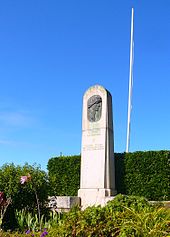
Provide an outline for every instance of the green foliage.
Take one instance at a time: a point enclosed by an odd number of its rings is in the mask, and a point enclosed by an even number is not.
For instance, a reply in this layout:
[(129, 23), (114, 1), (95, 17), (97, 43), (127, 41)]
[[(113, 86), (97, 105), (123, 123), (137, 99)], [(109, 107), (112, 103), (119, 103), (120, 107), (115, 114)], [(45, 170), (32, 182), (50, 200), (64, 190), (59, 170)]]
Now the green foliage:
[[(16, 209), (16, 216), (18, 225), (18, 229), (20, 232), (24, 232), (27, 230), (28, 230), (33, 233), (40, 231), (40, 226), (37, 214), (33, 214), (23, 209), (24, 210), (17, 211)], [(63, 215), (63, 214), (58, 213), (54, 212), (50, 212), (48, 216), (42, 215), (41, 218), (41, 224), (42, 228), (46, 228), (49, 230), (57, 225), (62, 221)]]
[[(40, 225), (39, 221), (38, 216), (37, 214), (32, 214), (32, 213), (27, 211), (23, 209), (19, 211), (16, 210), (16, 217), (18, 225), (19, 232), (20, 231), (24, 232), (26, 230), (32, 231), (34, 233), (35, 231), (39, 231), (40, 229)], [(40, 220), (41, 224), (41, 226), (45, 226), (45, 219), (44, 215), (42, 215)]]
[(23, 231), (27, 228), (26, 227), (25, 215), (26, 213), (24, 209), (19, 211), (16, 210), (16, 217), (19, 229), (22, 231)]
[(56, 227), (56, 226), (60, 226), (63, 220), (64, 214), (65, 213), (58, 213), (54, 211), (53, 213), (52, 211), (48, 214), (51, 214), (47, 217), (49, 218), (45, 218), (44, 227), (48, 229), (49, 230)]
[[(111, 201), (104, 207), (89, 207), (82, 211), (78, 207), (74, 207), (70, 212), (64, 215), (60, 215), (56, 213), (51, 214), (48, 220), (43, 219), (43, 227), (48, 227), (48, 237), (118, 237), (168, 237), (170, 234), (170, 209), (167, 209), (151, 204), (144, 198), (132, 196), (127, 196), (119, 194)], [(19, 233), (7, 233), (1, 232), (1, 237), (19, 237), (32, 236), (33, 233), (35, 237), (40, 237), (41, 233), (35, 231), (32, 226), (36, 218), (32, 214), (28, 219), (28, 213), (25, 213), (24, 218), (29, 220), (29, 226), (27, 221), (26, 227), (32, 231), (26, 235), (23, 231), (23, 234)], [(22, 216), (25, 212), (20, 213)]]
[(119, 194), (113, 199), (114, 200), (108, 202), (106, 206), (106, 210), (107, 208), (111, 208), (112, 210), (117, 212), (117, 211), (121, 212), (128, 208), (130, 208), (134, 210), (135, 211), (142, 211), (143, 209), (147, 209), (149, 208), (150, 210), (156, 206), (151, 204), (150, 204), (146, 198), (137, 196), (130, 196)]
[(117, 193), (119, 193), (126, 194), (125, 181), (124, 183), (125, 171), (124, 165), (125, 159), (125, 153), (116, 153), (114, 154), (115, 162), (115, 180)]
[(125, 190), (126, 194), (130, 195), (134, 195), (143, 196), (150, 200), (169, 200), (170, 198), (169, 176), (170, 172), (170, 151), (149, 151), (147, 152), (139, 152), (129, 153), (125, 154), (124, 163), (124, 178)]
[(49, 178), (50, 184), (50, 195), (71, 196), (76, 196), (77, 194), (77, 190), (79, 189), (80, 177), (80, 156), (69, 156), (65, 157), (61, 157), (51, 158), (48, 163)]
[(119, 194), (114, 200), (108, 203), (105, 207), (101, 208), (100, 206), (96, 207), (90, 207), (84, 210), (85, 211), (80, 211), (79, 208), (73, 208), (65, 217), (62, 223), (49, 231), (49, 236), (62, 237), (69, 237), (73, 236), (82, 237), (93, 237), (97, 236), (118, 237), (116, 236), (125, 237), (158, 237), (167, 236), (170, 231), (169, 227), (170, 221), (170, 210), (168, 210), (149, 204), (146, 199), (138, 197), (132, 197), (124, 196)]
[[(3, 165), (0, 169), (0, 190), (4, 192), (7, 196), (12, 198), (12, 205), (14, 209), (21, 210), (24, 208), (30, 211), (37, 209), (37, 204), (35, 194), (35, 188), (38, 195), (40, 205), (42, 208), (44, 204), (47, 199), (48, 195), (48, 181), (47, 174), (38, 167), (36, 165), (32, 166), (26, 164), (23, 166), (16, 166), (12, 163), (13, 164), (7, 164)], [(31, 182), (29, 182), (25, 185), (21, 185), (20, 182), (20, 177), (24, 175), (28, 175), (28, 172), (31, 176)]]
[[(170, 151), (149, 151), (147, 152), (121, 153), (115, 153), (115, 162), (116, 184), (116, 188), (118, 193), (126, 194), (131, 195), (143, 196), (150, 200), (170, 200), (169, 173), (170, 175)], [(69, 156), (65, 157), (51, 158), (48, 163), (49, 178), (50, 182), (51, 191), (50, 195), (67, 195), (72, 196), (77, 195), (78, 190), (80, 185), (80, 156)]]

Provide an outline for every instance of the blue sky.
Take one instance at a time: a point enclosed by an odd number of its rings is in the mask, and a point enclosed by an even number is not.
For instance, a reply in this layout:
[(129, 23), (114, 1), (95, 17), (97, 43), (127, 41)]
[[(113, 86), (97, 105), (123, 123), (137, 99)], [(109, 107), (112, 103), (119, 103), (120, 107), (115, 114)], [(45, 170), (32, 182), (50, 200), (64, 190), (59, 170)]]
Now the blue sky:
[(60, 155), (60, 151), (64, 155), (80, 154), (81, 139), (82, 98), (85, 91), (92, 85), (99, 84), (108, 89), (112, 95), (113, 105), (115, 152), (124, 152), (126, 144), (127, 101), (128, 95), (130, 30), (131, 7), (134, 6), (135, 16), (135, 30), (134, 34), (135, 46), (134, 80), (133, 93), (133, 105), (131, 125), (131, 140), (130, 151), (145, 150), (170, 150), (170, 144), (170, 42), (170, 0), (144, 1), (85, 0), (57, 0), (6, 0), (0, 2), (0, 166), (7, 163), (23, 164), (27, 161), (30, 165), (35, 162), (45, 169), (49, 158)]

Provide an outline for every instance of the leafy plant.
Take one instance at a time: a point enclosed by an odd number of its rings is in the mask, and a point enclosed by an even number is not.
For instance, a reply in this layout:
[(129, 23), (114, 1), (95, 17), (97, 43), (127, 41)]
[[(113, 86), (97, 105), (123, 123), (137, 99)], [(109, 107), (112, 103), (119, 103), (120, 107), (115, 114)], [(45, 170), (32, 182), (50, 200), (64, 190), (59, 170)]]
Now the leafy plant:
[[(51, 213), (49, 219), (43, 218), (43, 223), (45, 228), (48, 227), (42, 232), (37, 232), (30, 229), (25, 234), (15, 233), (2, 233), (1, 237), (21, 237), (30, 236), (34, 233), (34, 237), (44, 237), (48, 234), (48, 237), (115, 237), (168, 237), (170, 234), (170, 210), (159, 206), (150, 204), (145, 198), (130, 196), (118, 195), (115, 199), (111, 201), (104, 207), (89, 207), (83, 211), (80, 210), (79, 207), (74, 207), (69, 213), (62, 215), (55, 213)], [(31, 227), (37, 217), (33, 216), (31, 217), (35, 220), (31, 221)]]
[(110, 237), (132, 237), (160, 237), (167, 236), (170, 232), (170, 210), (163, 207), (159, 207), (151, 204), (144, 198), (127, 196), (122, 195), (118, 195), (114, 200), (108, 203), (105, 207), (101, 208), (100, 206), (96, 207), (89, 207), (83, 211), (78, 208), (73, 208), (65, 217), (60, 225), (57, 225), (49, 231), (49, 236), (62, 237), (68, 237), (72, 236), (83, 237), (105, 236)]
[(126, 208), (126, 214), (125, 218), (121, 224), (120, 229), (120, 236), (130, 236), (151, 237), (158, 237), (167, 236), (170, 230), (168, 230), (168, 226), (170, 223), (170, 212), (163, 208), (152, 210), (146, 210), (146, 209), (140, 212), (137, 212), (132, 209), (128, 208)]
[(45, 222), (44, 227), (48, 229), (50, 229), (54, 228), (59, 225), (61, 225), (63, 220), (64, 214), (62, 213), (58, 213), (54, 211), (51, 211), (49, 216), (46, 220), (45, 218)]
[[(4, 192), (9, 199), (9, 196), (12, 200), (13, 207), (18, 210), (26, 209), (31, 212), (36, 212), (37, 208), (37, 204), (34, 187), (35, 186), (36, 186), (36, 190), (39, 200), (41, 210), (42, 209), (48, 197), (48, 178), (47, 174), (43, 171), (39, 167), (35, 165), (33, 166), (26, 164), (23, 166), (16, 166), (12, 163), (13, 164), (7, 164), (3, 165), (0, 169), (0, 190)], [(32, 178), (32, 179), (36, 185), (35, 185), (31, 182), (28, 182), (26, 186), (21, 186), (20, 181), (20, 177), (25, 174), (30, 174)]]
[(25, 221), (26, 211), (23, 209), (19, 211), (17, 209), (16, 212), (15, 211), (17, 221), (20, 231), (24, 231), (26, 228), (26, 219)]
[[(38, 197), (36, 184), (32, 178), (30, 174), (23, 176), (21, 176), (20, 181), (21, 184), (23, 185), (29, 182), (31, 182), (31, 183), (33, 187), (34, 193), (35, 191), (35, 196), (37, 204), (38, 214), (38, 219), (37, 217), (40, 227), (40, 232), (42, 228), (42, 224), (43, 216), (41, 216), (40, 210), (40, 206)], [(27, 218), (28, 228), (30, 228), (30, 226), (29, 226), (31, 223), (33, 219), (30, 214), (29, 216), (28, 214)]]

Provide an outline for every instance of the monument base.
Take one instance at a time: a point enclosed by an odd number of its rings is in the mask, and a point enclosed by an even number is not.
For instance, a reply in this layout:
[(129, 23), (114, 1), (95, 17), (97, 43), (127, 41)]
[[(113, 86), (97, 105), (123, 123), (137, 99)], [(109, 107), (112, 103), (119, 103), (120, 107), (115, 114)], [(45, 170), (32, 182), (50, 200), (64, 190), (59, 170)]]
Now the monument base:
[(78, 192), (78, 197), (82, 198), (81, 199), (81, 208), (84, 209), (90, 206), (96, 206), (98, 205), (105, 206), (108, 201), (113, 200), (116, 194), (116, 192), (115, 190), (107, 189), (79, 189)]
[(59, 213), (62, 212), (66, 212), (71, 211), (69, 210), (75, 206), (80, 206), (80, 198), (76, 196), (51, 196), (53, 197), (49, 197), (48, 202), (48, 207), (53, 211), (55, 211)]

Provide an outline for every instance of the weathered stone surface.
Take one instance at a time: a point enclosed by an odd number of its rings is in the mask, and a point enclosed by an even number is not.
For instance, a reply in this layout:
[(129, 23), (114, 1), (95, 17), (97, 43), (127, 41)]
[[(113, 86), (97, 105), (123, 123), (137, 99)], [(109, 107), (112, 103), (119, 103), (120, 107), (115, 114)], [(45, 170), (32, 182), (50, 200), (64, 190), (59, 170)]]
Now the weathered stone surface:
[(113, 132), (112, 109), (112, 99), (110, 93), (105, 89), (101, 86), (97, 85), (88, 89), (84, 95), (83, 102), (82, 136), (81, 163), (81, 177), (80, 188), (78, 192), (78, 196), (81, 197), (81, 206), (85, 208), (92, 205), (98, 205), (104, 203), (105, 197), (109, 197), (116, 194), (115, 187), (114, 155), (113, 148)]
[(49, 208), (58, 212), (65, 212), (69, 211), (72, 207), (78, 205), (79, 207), (80, 203), (80, 199), (79, 197), (71, 196), (52, 196), (54, 197), (49, 197), (49, 201), (48, 206)]

